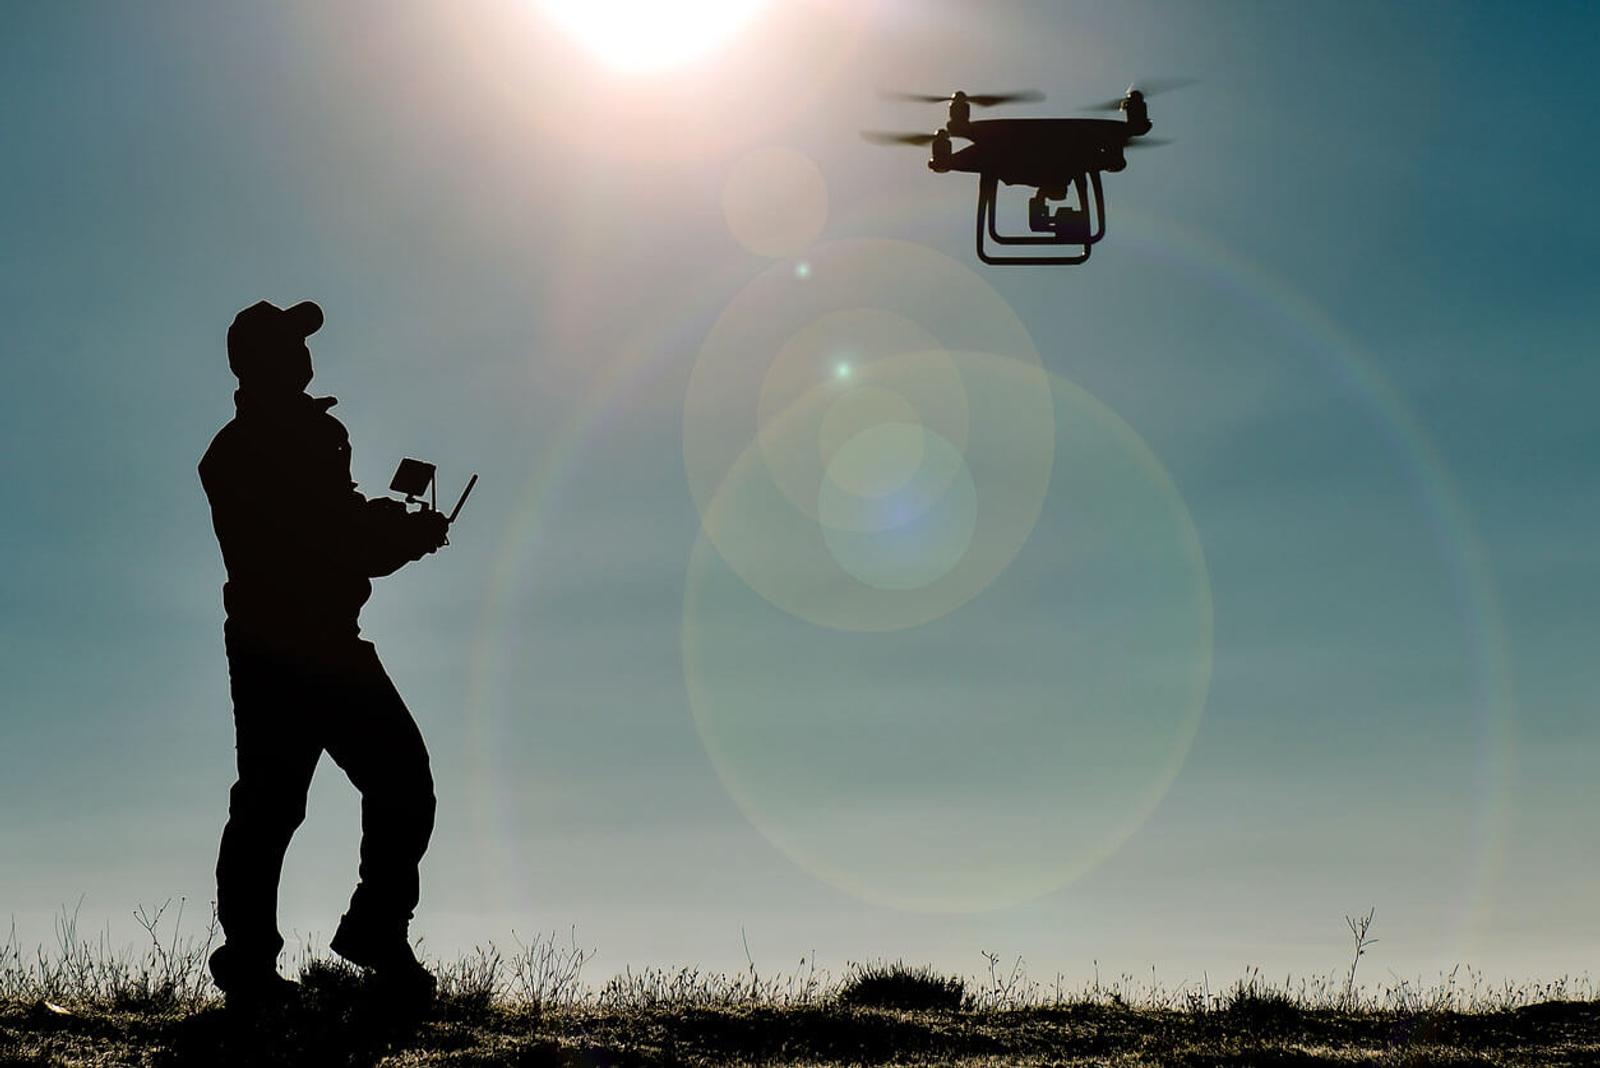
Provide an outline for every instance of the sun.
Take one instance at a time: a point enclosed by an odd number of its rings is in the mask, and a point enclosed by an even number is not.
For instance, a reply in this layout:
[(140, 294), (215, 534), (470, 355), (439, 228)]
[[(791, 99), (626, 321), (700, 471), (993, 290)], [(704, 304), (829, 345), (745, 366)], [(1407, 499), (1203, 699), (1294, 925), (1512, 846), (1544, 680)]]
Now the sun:
[(646, 72), (674, 67), (703, 56), (732, 37), (768, 4), (767, 0), (540, 0), (540, 7), (552, 21), (611, 68), (632, 72)]

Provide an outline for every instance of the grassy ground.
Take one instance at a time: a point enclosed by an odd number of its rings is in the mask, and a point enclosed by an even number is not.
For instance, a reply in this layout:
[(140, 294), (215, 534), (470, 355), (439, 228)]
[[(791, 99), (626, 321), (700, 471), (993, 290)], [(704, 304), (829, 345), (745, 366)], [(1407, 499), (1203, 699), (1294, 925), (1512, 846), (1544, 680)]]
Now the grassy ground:
[(112, 953), (103, 940), (83, 940), (64, 914), (55, 951), (24, 954), (14, 939), (0, 946), (0, 1068), (22, 1065), (453, 1065), (555, 1066), (929, 1064), (969, 1066), (1600, 1065), (1600, 1004), (1588, 982), (1490, 987), (1474, 974), (1444, 976), (1427, 989), (1401, 981), (1372, 992), (1355, 985), (1364, 929), (1347, 972), (1307, 981), (1270, 984), (1254, 973), (1222, 990), (1137, 983), (1129, 976), (1071, 991), (1030, 982), (1018, 962), (1007, 970), (992, 956), (987, 977), (960, 978), (900, 964), (853, 966), (836, 980), (805, 966), (786, 976), (705, 974), (691, 969), (623, 974), (594, 989), (579, 981), (588, 953), (552, 938), (521, 945), (508, 959), (491, 948), (439, 968), (442, 997), (427, 1014), (407, 1016), (383, 1000), (358, 971), (311, 955), (291, 966), (303, 985), (297, 1002), (268, 1012), (243, 1012), (222, 1006), (203, 969), (210, 941), (158, 937), (162, 912), (138, 912), (152, 937), (145, 951)]
[(425, 1019), (400, 1019), (362, 998), (360, 986), (309, 983), (304, 1004), (283, 1011), (245, 1016), (214, 1005), (192, 1011), (94, 1010), (62, 1014), (39, 1005), (12, 1003), (0, 1009), (0, 1065), (530, 1065), (591, 1066), (764, 1064), (1127, 1065), (1589, 1065), (1600, 1063), (1600, 1005), (1584, 1002), (1547, 1003), (1498, 1012), (1417, 1014), (1284, 1009), (1203, 1013), (1085, 1004), (1006, 1010), (899, 1010), (822, 1004), (809, 1006), (663, 1006), (616, 1010), (577, 1006), (551, 1010), (444, 1003)]

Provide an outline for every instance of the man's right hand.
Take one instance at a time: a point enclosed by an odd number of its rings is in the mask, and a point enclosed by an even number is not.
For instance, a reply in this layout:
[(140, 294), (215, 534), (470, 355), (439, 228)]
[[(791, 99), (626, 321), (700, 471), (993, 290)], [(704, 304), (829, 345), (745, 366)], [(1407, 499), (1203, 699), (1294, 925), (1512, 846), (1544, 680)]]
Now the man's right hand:
[(421, 549), (419, 556), (431, 553), (447, 543), (449, 524), (448, 520), (442, 513), (432, 509), (425, 509), (410, 516), (410, 521), (416, 534), (418, 544)]

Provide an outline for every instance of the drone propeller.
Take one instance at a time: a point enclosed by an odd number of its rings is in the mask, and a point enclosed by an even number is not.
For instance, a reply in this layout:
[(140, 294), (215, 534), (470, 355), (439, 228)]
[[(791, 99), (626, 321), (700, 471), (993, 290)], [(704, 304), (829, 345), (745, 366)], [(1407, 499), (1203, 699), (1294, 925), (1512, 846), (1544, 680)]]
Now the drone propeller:
[(1123, 146), (1126, 148), (1135, 148), (1158, 147), (1173, 144), (1173, 139), (1140, 137), (1140, 138), (1130, 140)]
[(920, 94), (897, 91), (883, 90), (879, 94), (886, 99), (913, 102), (936, 103), (947, 102), (952, 99), (952, 95), (932, 95)]
[(1037, 90), (1022, 90), (1004, 94), (990, 94), (970, 95), (966, 98), (972, 105), (980, 107), (987, 107), (1010, 103), (1034, 103), (1043, 101), (1045, 97), (1043, 93)]
[(1102, 101), (1091, 105), (1085, 110), (1112, 111), (1120, 111), (1129, 93), (1138, 90), (1146, 98), (1189, 86), (1195, 84), (1196, 79), (1185, 77), (1141, 80), (1130, 84), (1123, 96), (1107, 101)]
[(929, 145), (937, 138), (935, 134), (908, 133), (897, 133), (874, 131), (862, 131), (863, 138), (871, 143), (883, 145)]
[[(961, 94), (970, 104), (980, 107), (988, 107), (1009, 103), (1038, 102), (1044, 100), (1044, 93), (1031, 89), (999, 94)], [(889, 99), (905, 101), (931, 103), (944, 103), (952, 101), (956, 94), (933, 95), (900, 92), (896, 91), (885, 91), (882, 95)]]

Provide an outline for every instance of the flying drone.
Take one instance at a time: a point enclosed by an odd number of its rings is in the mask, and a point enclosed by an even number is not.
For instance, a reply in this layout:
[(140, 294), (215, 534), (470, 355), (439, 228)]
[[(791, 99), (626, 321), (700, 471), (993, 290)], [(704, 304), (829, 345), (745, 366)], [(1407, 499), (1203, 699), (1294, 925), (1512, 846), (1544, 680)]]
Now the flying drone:
[[(1093, 106), (1090, 110), (1121, 111), (1124, 119), (1063, 118), (971, 120), (971, 108), (1042, 100), (1044, 95), (1034, 90), (997, 94), (970, 94), (959, 90), (951, 95), (889, 94), (894, 99), (948, 104), (948, 121), (934, 134), (863, 132), (867, 140), (880, 144), (932, 145), (928, 168), (937, 173), (960, 171), (980, 176), (975, 243), (979, 260), (994, 265), (1068, 265), (1086, 262), (1093, 245), (1104, 237), (1106, 220), (1101, 174), (1126, 169), (1125, 149), (1165, 143), (1145, 136), (1152, 128), (1145, 97), (1188, 83), (1177, 80), (1130, 87), (1122, 97)], [(997, 189), (1000, 183), (1035, 188), (1028, 204), (1029, 234), (1001, 234), (996, 222)], [(1029, 246), (1042, 251), (1030, 254), (995, 255), (989, 246)], [(952, 143), (955, 137), (971, 142), (957, 150)]]

